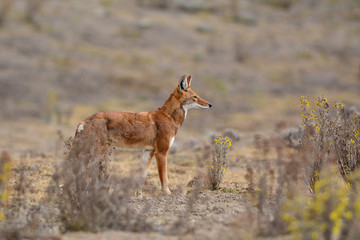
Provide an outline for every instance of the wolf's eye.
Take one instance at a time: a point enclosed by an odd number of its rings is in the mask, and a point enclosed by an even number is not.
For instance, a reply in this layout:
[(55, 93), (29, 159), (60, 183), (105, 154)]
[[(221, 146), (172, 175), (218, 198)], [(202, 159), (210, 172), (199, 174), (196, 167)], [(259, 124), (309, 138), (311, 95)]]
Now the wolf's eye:
[(197, 96), (193, 96), (194, 99), (197, 99)]

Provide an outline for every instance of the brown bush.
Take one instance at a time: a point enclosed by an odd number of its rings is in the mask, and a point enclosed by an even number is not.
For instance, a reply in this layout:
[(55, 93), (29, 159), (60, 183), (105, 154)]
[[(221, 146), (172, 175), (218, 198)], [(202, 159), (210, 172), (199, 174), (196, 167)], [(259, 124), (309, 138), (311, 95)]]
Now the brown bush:
[(11, 189), (11, 195), (4, 195), (4, 191), (1, 197), (4, 201), (0, 206), (0, 215), (3, 215), (0, 219), (0, 239), (37, 239), (45, 237), (53, 232), (53, 224), (50, 220), (53, 212), (49, 210), (46, 202), (41, 202), (38, 204), (34, 204), (29, 201), (28, 196), (29, 193), (34, 191), (33, 183), (28, 176), (27, 167), (21, 163), (21, 165), (17, 167), (16, 172), (14, 177), (16, 181), (11, 184), (9, 183), (10, 175), (10, 168), (11, 156), (6, 152), (2, 152), (0, 159), (0, 165), (5, 162), (6, 174), (0, 176), (4, 177), (6, 185)]
[(29, 22), (30, 23), (37, 25), (36, 19), (35, 19), (41, 10), (41, 9), (46, 1), (47, 0), (27, 0), (26, 2), (25, 11), (26, 9), (25, 16), (25, 20)]
[(323, 165), (329, 162), (337, 165), (341, 175), (346, 182), (351, 183), (351, 176), (360, 166), (359, 156), (360, 146), (360, 121), (358, 112), (353, 108), (349, 108), (338, 102), (334, 103), (332, 108), (325, 97), (317, 97), (316, 110), (310, 108), (309, 98), (302, 97), (300, 101), (302, 105), (303, 126), (305, 127), (305, 133), (302, 142), (301, 152), (305, 153), (311, 149), (312, 159), (311, 163), (313, 172), (310, 177), (310, 187), (312, 188)]
[(268, 136), (257, 134), (254, 138), (254, 144), (257, 153), (252, 161), (254, 162), (253, 167), (247, 166), (245, 178), (248, 183), (248, 190), (250, 195), (253, 200), (256, 211), (256, 234), (263, 236), (272, 236), (282, 234), (287, 231), (287, 225), (282, 218), (282, 207), (287, 198), (285, 197), (297, 189), (296, 186), (299, 182), (300, 169), (298, 159), (294, 157), (285, 150), (285, 143), (280, 135), (276, 134)]
[(14, 2), (14, 0), (3, 0), (2, 2), (1, 0), (0, 7), (0, 28), (3, 25), (9, 12), (10, 11), (12, 6)]
[(53, 182), (49, 190), (57, 200), (60, 211), (60, 218), (66, 230), (76, 230), (99, 231), (105, 229), (118, 229), (130, 231), (147, 231), (151, 229), (151, 225), (147, 223), (143, 213), (144, 209), (138, 210), (132, 206), (130, 199), (134, 192), (134, 188), (136, 188), (140, 182), (138, 178), (131, 176), (119, 176), (115, 174), (109, 174), (108, 164), (109, 160), (109, 146), (105, 130), (100, 122), (96, 122), (93, 124), (86, 124), (83, 131), (74, 138), (65, 143), (70, 146), (70, 150), (62, 164), (57, 168), (52, 178)]

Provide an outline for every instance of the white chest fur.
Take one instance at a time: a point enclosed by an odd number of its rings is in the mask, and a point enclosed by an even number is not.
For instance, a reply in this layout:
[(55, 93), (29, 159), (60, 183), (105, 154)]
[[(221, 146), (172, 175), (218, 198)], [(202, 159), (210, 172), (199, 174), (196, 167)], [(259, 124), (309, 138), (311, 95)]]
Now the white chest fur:
[(170, 148), (174, 142), (175, 138), (174, 136), (172, 139), (171, 137), (170, 144)]

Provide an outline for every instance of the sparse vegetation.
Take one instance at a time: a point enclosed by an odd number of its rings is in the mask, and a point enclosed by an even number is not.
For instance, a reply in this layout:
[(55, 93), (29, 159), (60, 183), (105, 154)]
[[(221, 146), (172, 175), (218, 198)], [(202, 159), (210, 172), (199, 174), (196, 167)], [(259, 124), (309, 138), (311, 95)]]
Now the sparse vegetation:
[(130, 231), (147, 231), (152, 230), (151, 225), (145, 221), (144, 211), (138, 212), (134, 209), (129, 199), (133, 194), (140, 181), (134, 175), (126, 176), (110, 175), (108, 168), (109, 154), (105, 136), (98, 126), (86, 126), (81, 135), (75, 138), (65, 141), (70, 151), (66, 154), (66, 158), (56, 170), (52, 178), (53, 181), (50, 189), (52, 197), (57, 200), (61, 220), (66, 230), (73, 231), (85, 230), (86, 231), (98, 231), (108, 229), (118, 229)]
[[(248, 183), (245, 191), (238, 188), (223, 187), (217, 194), (229, 194), (235, 198), (239, 196), (246, 197), (247, 213), (250, 217), (246, 220), (253, 223), (255, 227), (246, 230), (253, 236), (279, 236), (283, 234), (289, 234), (295, 238), (308, 239), (349, 239), (357, 234), (358, 204), (359, 200), (358, 189), (359, 179), (356, 164), (354, 168), (344, 174), (344, 162), (341, 158), (343, 154), (331, 155), (339, 151), (334, 145), (345, 142), (351, 144), (356, 134), (356, 117), (348, 118), (357, 114), (355, 110), (344, 110), (342, 103), (336, 103), (331, 111), (327, 99), (323, 97), (317, 99), (317, 110), (311, 109), (309, 98), (302, 97), (301, 101), (304, 132), (299, 149), (287, 148), (281, 133), (267, 135), (255, 135), (254, 142), (255, 155), (247, 167), (245, 178)], [(46, 192), (46, 211), (38, 205), (29, 205), (27, 197), (33, 187), (26, 179), (26, 171), (24, 167), (19, 167), (18, 183), (14, 185), (11, 197), (11, 215), (4, 207), (0, 208), (7, 220), (6, 224), (2, 223), (3, 234), (17, 238), (24, 236), (44, 236), (52, 232), (55, 224), (63, 231), (86, 231), (97, 232), (109, 229), (141, 232), (154, 231), (160, 234), (181, 235), (194, 231), (189, 222), (204, 205), (204, 198), (211, 198), (211, 193), (205, 196), (202, 189), (205, 183), (211, 189), (218, 189), (223, 182), (225, 172), (234, 171), (229, 165), (228, 155), (232, 140), (221, 135), (215, 139), (212, 154), (205, 149), (202, 158), (198, 160), (197, 174), (187, 196), (183, 195), (182, 187), (178, 188), (180, 195), (170, 199), (180, 197), (179, 204), (185, 208), (176, 214), (168, 224), (161, 227), (151, 221), (151, 207), (146, 201), (158, 201), (150, 196), (143, 202), (133, 199), (135, 189), (140, 182), (136, 177), (137, 172), (130, 171), (130, 175), (122, 175), (114, 174), (120, 170), (109, 166), (109, 153), (107, 149), (107, 139), (99, 126), (86, 126), (81, 136), (65, 141), (69, 150), (64, 161), (54, 169), (50, 185)], [(226, 213), (228, 211), (215, 203), (210, 212)], [(45, 224), (42, 219), (48, 218), (54, 213), (58, 220)], [(24, 212), (31, 220), (19, 223), (19, 218)], [(10, 156), (3, 152), (1, 162), (9, 163)], [(200, 170), (205, 168), (203, 159), (210, 160), (206, 166), (206, 175), (202, 175)], [(311, 194), (304, 190), (306, 185), (310, 186)], [(50, 202), (59, 211), (50, 210)], [(229, 233), (236, 233), (235, 228), (229, 227)], [(192, 168), (196, 166), (181, 166), (185, 168)], [(243, 200), (235, 204), (245, 204)], [(337, 125), (332, 121), (334, 115)], [(348, 129), (345, 135), (343, 129)], [(330, 134), (335, 128), (336, 132)]]
[[(24, 1), (2, 0), (0, 4), (0, 151), (6, 150), (0, 157), (0, 239), (78, 238), (79, 234), (91, 237), (115, 239), (264, 239), (319, 239), (344, 240), (357, 239), (360, 233), (359, 163), (360, 141), (359, 98), (359, 58), (360, 48), (358, 24), (360, 19), (359, 0), (238, 0), (221, 1), (207, 0), (137, 0), (86, 0), (57, 1), (53, 0), (28, 0)], [(107, 142), (102, 130), (79, 140), (70, 139), (66, 144), (72, 150), (62, 157), (62, 139), (73, 134), (77, 123), (94, 111), (151, 111), (164, 100), (178, 75), (193, 73), (199, 93), (215, 105), (207, 112), (194, 111), (189, 113), (168, 159), (171, 196), (161, 196), (156, 166), (152, 164), (143, 187), (143, 198), (135, 197), (140, 154), (104, 148)], [(311, 95), (300, 99), (301, 111), (298, 104), (300, 95)], [(81, 230), (88, 233), (70, 233)]]
[(0, 211), (2, 218), (0, 221), (0, 239), (8, 239), (41, 238), (49, 235), (49, 232), (52, 232), (53, 226), (51, 221), (45, 221), (54, 213), (47, 205), (43, 203), (32, 204), (27, 195), (34, 190), (34, 183), (30, 181), (26, 170), (26, 166), (22, 164), (18, 166), (15, 175), (15, 182), (11, 183), (9, 174), (11, 158), (7, 152), (3, 152), (1, 156), (0, 162), (6, 163), (3, 166), (5, 171), (5, 175), (1, 175), (6, 185), (7, 191), (3, 191), (1, 196), (2, 204), (0, 204)]
[(313, 160), (311, 163), (310, 185), (313, 190), (316, 180), (319, 180), (319, 173), (323, 166), (329, 163), (336, 164), (342, 177), (347, 183), (352, 184), (351, 176), (355, 171), (359, 169), (359, 164), (358, 157), (360, 149), (359, 138), (360, 122), (358, 113), (356, 109), (347, 107), (342, 103), (338, 102), (334, 103), (332, 107), (325, 97), (317, 97), (316, 110), (311, 108), (309, 98), (302, 97), (300, 101), (302, 105), (303, 126), (305, 127), (305, 133), (302, 141), (303, 149), (308, 149), (313, 145)]
[(7, 16), (14, 2), (14, 0), (5, 0), (0, 3), (0, 27), (4, 24)]
[(234, 35), (234, 52), (235, 56), (234, 56), (237, 62), (241, 63), (245, 61), (248, 57), (249, 53), (248, 54), (249, 48), (249, 47), (245, 45), (244, 41), (238, 33)]
[(9, 153), (5, 151), (3, 151), (0, 156), (0, 222), (2, 222), (2, 223), (6, 221), (6, 217), (4, 213), (1, 210), (6, 202), (8, 198), (8, 183), (10, 175), (11, 158), (10, 157)]
[(336, 168), (327, 166), (319, 174), (319, 180), (314, 183), (314, 195), (311, 197), (305, 196), (299, 193), (290, 198), (284, 205), (282, 211), (282, 217), (289, 225), (289, 230), (296, 238), (303, 239), (351, 239), (358, 234), (357, 224), (359, 215), (359, 196), (358, 192), (353, 190), (343, 183), (337, 178), (338, 172)]
[(38, 25), (38, 23), (35, 18), (39, 13), (41, 10), (41, 9), (46, 1), (47, 0), (27, 0), (26, 2), (25, 17), (25, 21), (35, 25)]
[(55, 122), (59, 124), (63, 123), (62, 122), (62, 116), (58, 100), (57, 93), (54, 91), (50, 91), (47, 96), (47, 99), (45, 104), (44, 115), (45, 120), (47, 123), (51, 123)]
[[(257, 136), (255, 140), (256, 146), (260, 155), (258, 160), (259, 166), (255, 167), (248, 166), (246, 177), (248, 184), (248, 190), (255, 201), (258, 212), (258, 230), (260, 234), (265, 236), (282, 233), (289, 231), (295, 239), (350, 239), (358, 233), (357, 227), (359, 194), (358, 196), (359, 172), (354, 158), (350, 158), (350, 154), (357, 155), (357, 149), (349, 154), (351, 148), (350, 144), (354, 144), (357, 133), (357, 113), (355, 109), (349, 110), (342, 103), (336, 102), (332, 108), (325, 97), (319, 97), (316, 101), (317, 110), (311, 108), (310, 98), (302, 96), (301, 101), (304, 132), (298, 150), (286, 154), (283, 148), (284, 144), (281, 139), (274, 137)], [(305, 184), (309, 185), (311, 194), (306, 194), (301, 186)], [(267, 204), (274, 204), (268, 212), (264, 210)], [(344, 173), (344, 164), (352, 166)], [(273, 180), (276, 175), (277, 181)], [(300, 178), (304, 182), (299, 182)]]
[(285, 9), (285, 10), (290, 8), (296, 1), (297, 0), (263, 0), (263, 2), (272, 6), (275, 7), (283, 9)]

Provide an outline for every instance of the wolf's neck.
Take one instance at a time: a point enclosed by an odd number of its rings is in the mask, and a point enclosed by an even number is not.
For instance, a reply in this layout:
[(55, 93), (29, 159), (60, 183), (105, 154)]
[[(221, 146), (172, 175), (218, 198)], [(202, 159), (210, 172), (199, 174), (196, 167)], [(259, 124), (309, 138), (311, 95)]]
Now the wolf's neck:
[(180, 103), (180, 99), (177, 99), (175, 93), (172, 93), (161, 108), (158, 109), (166, 113), (170, 118), (174, 120), (174, 121), (177, 126), (181, 126), (186, 116), (186, 112), (182, 107)]

